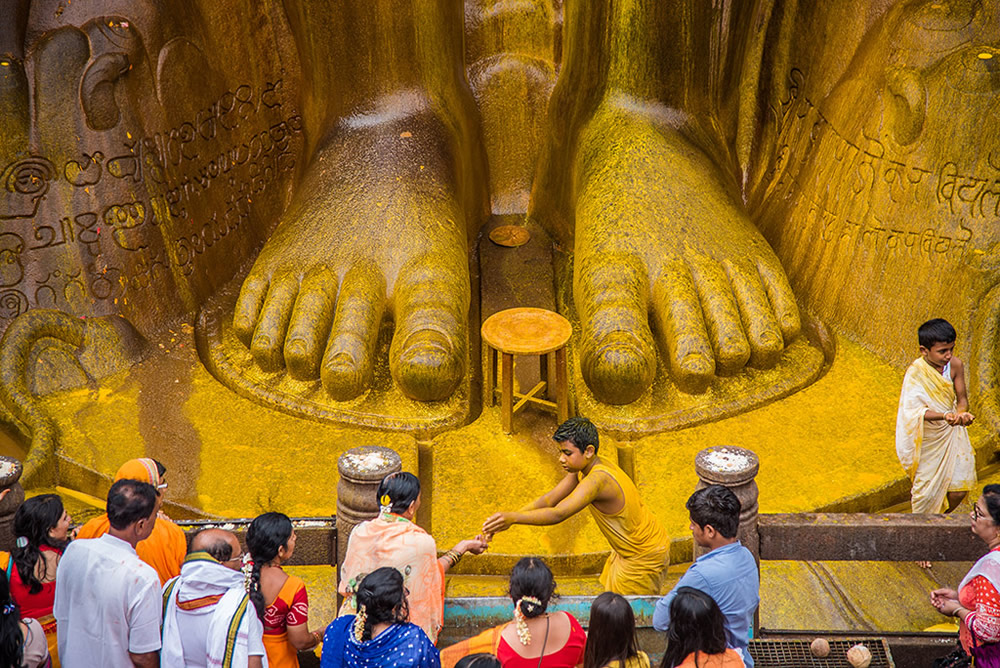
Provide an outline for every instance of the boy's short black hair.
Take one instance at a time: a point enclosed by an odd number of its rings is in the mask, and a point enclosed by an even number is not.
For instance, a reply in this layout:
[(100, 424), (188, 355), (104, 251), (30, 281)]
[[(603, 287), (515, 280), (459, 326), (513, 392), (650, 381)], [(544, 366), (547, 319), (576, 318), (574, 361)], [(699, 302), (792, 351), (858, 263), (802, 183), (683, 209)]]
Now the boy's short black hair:
[(953, 343), (957, 337), (956, 329), (947, 321), (941, 318), (937, 318), (924, 322), (918, 329), (918, 338), (920, 346), (929, 350), (935, 343)]
[(710, 525), (725, 538), (732, 538), (736, 536), (739, 525), (739, 518), (741, 511), (741, 503), (734, 493), (729, 489), (720, 485), (712, 485), (696, 491), (690, 496), (686, 504), (691, 520), (701, 528)]
[(590, 420), (584, 417), (573, 417), (560, 424), (553, 436), (553, 441), (561, 442), (570, 441), (583, 453), (588, 445), (592, 445), (596, 454), (599, 448), (599, 436), (596, 428)]
[(152, 515), (157, 499), (157, 490), (147, 482), (128, 479), (123, 479), (115, 482), (109, 490), (107, 498), (107, 513), (110, 526), (117, 530), (123, 530), (139, 520), (148, 518)]

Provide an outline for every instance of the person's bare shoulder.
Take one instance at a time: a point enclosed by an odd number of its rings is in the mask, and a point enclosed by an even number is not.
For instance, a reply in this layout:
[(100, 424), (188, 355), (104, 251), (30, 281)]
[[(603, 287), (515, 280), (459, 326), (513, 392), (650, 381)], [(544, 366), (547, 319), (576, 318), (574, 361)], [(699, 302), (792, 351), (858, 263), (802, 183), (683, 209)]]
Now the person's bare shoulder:
[(596, 493), (595, 500), (604, 501), (609, 501), (625, 497), (619, 484), (610, 471), (604, 470), (600, 471), (592, 471), (590, 475), (586, 476), (583, 481), (590, 480)]
[(951, 365), (951, 376), (953, 380), (960, 374), (964, 373), (964, 363), (958, 358), (953, 356), (950, 361)]

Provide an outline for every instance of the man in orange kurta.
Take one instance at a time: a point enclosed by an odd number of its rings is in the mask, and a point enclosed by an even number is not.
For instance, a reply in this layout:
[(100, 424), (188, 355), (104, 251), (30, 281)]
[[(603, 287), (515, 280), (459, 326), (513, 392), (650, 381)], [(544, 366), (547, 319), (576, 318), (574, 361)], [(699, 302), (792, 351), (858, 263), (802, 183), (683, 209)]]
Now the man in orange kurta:
[[(136, 551), (140, 559), (151, 566), (158, 574), (162, 585), (172, 578), (178, 576), (187, 551), (186, 537), (182, 530), (175, 524), (160, 510), (166, 485), (164, 478), (165, 468), (158, 461), (148, 458), (131, 459), (120, 467), (115, 477), (115, 481), (126, 479), (138, 480), (152, 484), (157, 490), (157, 520), (151, 535), (136, 545)], [(77, 539), (97, 538), (108, 532), (110, 524), (106, 513), (89, 520), (79, 531)]]

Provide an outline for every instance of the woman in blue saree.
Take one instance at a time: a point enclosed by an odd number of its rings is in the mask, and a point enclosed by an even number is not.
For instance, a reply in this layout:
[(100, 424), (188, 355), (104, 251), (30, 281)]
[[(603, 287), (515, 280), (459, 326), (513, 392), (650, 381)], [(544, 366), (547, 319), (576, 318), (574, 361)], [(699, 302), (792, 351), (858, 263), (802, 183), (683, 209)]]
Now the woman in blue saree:
[(439, 652), (421, 628), (408, 622), (408, 611), (402, 574), (392, 567), (383, 567), (372, 572), (360, 582), (356, 595), (358, 614), (341, 617), (333, 621), (325, 631), (320, 668), (440, 668)]

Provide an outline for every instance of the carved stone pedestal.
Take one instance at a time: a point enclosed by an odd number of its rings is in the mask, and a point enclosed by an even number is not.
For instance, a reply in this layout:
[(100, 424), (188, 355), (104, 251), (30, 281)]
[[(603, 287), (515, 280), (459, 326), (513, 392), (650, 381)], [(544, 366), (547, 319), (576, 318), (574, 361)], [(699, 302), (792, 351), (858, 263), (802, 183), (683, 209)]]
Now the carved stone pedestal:
[(350, 534), (359, 523), (377, 517), (379, 510), (377, 495), (378, 485), (387, 474), (402, 471), (401, 458), (396, 452), (388, 448), (379, 446), (365, 446), (350, 449), (338, 458), (339, 475), (336, 517), (337, 535), (337, 565), (339, 582), (340, 568), (345, 556)]
[[(712, 485), (721, 485), (732, 490), (740, 501), (742, 505), (738, 535), (740, 542), (751, 551), (759, 565), (760, 557), (760, 541), (758, 531), (758, 488), (755, 481), (755, 477), (759, 469), (759, 460), (756, 454), (747, 449), (733, 446), (716, 446), (701, 450), (695, 458), (695, 467), (699, 480), (696, 490)], [(693, 546), (695, 559), (709, 551), (696, 545)]]

